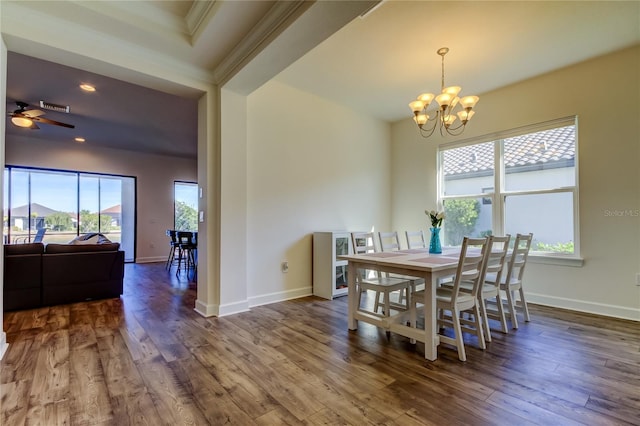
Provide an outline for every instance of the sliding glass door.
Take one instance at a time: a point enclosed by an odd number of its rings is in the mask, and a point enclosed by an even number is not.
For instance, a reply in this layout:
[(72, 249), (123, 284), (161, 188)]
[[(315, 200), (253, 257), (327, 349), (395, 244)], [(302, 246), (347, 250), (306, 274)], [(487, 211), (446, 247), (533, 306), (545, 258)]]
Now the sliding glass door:
[(127, 262), (135, 259), (135, 178), (131, 177), (94, 174), (68, 171), (58, 171), (7, 167), (5, 171), (4, 224), (3, 234), (5, 243), (30, 241), (39, 230), (45, 229), (44, 242), (66, 243), (80, 234), (100, 233), (106, 236), (109, 240), (120, 243)]

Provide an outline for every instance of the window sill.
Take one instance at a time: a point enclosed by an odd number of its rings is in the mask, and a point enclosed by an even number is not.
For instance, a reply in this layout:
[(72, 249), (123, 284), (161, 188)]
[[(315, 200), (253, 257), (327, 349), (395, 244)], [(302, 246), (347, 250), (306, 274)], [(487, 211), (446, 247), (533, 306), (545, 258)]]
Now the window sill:
[(552, 255), (536, 255), (530, 253), (527, 260), (529, 262), (537, 264), (545, 264), (563, 266), (578, 267), (582, 267), (584, 263), (584, 259), (580, 257), (575, 257)]

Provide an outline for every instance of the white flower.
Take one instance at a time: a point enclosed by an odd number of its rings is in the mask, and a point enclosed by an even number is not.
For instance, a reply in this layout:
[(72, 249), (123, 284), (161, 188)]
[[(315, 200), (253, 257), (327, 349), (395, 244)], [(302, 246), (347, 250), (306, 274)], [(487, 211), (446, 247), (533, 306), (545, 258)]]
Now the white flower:
[(432, 211), (425, 210), (425, 214), (430, 217), (432, 227), (441, 227), (442, 225), (442, 221), (444, 220), (445, 216), (445, 215), (444, 211), (440, 212), (434, 211), (436, 210), (430, 210)]

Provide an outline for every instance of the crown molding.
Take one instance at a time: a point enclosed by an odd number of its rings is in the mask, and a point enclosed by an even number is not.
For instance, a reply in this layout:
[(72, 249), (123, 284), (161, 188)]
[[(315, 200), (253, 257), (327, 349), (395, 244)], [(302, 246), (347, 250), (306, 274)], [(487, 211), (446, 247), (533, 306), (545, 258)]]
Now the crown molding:
[(222, 83), (226, 81), (230, 78), (276, 37), (280, 33), (298, 17), (313, 5), (314, 1), (296, 0), (297, 1), (277, 2), (274, 5), (264, 17), (252, 30), (213, 71), (213, 78), (216, 83)]
[(220, 2), (216, 0), (210, 1), (199, 1), (195, 0), (185, 18), (185, 21), (188, 32), (191, 39), (191, 43), (194, 44), (202, 30), (215, 14), (220, 6)]

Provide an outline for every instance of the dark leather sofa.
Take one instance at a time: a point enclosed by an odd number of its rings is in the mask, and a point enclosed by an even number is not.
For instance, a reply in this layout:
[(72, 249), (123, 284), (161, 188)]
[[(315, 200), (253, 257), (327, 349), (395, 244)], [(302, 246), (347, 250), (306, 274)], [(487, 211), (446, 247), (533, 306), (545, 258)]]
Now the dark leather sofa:
[(4, 307), (5, 311), (33, 308), (98, 299), (119, 297), (123, 291), (124, 263), (124, 252), (119, 250), (119, 243), (97, 244), (84, 244), (74, 245), (49, 243), (45, 246), (41, 243), (4, 245)]

